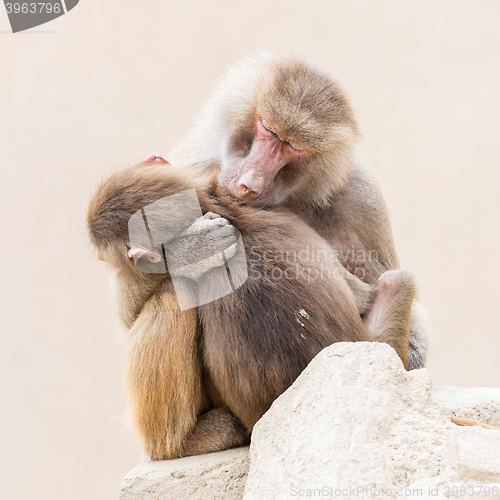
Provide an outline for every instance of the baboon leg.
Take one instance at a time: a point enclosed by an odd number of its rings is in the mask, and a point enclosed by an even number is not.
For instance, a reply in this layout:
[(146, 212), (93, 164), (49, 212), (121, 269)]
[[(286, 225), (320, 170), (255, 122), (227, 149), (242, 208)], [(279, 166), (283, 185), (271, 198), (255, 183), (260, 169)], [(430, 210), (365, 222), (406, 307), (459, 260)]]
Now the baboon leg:
[(127, 348), (127, 368), (125, 386), (131, 414), (145, 447), (145, 451), (152, 460), (170, 459), (222, 450), (248, 443), (248, 435), (240, 422), (227, 410), (220, 408), (209, 410), (211, 403), (204, 386), (199, 348), (197, 314), (195, 309), (180, 311), (172, 285), (165, 286), (161, 293), (152, 297), (146, 304), (130, 330)]
[(209, 402), (203, 387), (198, 344), (198, 333), (197, 314), (195, 309), (180, 311), (171, 282), (161, 293), (150, 298), (130, 329), (127, 345), (125, 388), (130, 415), (140, 436), (147, 454), (153, 460), (158, 460), (182, 456), (184, 441), (195, 429), (199, 415), (208, 410)]
[[(426, 364), (428, 346), (429, 342), (428, 335), (427, 311), (418, 300), (413, 300), (411, 307), (411, 315), (407, 370), (417, 369), (422, 367)], [(359, 313), (363, 315), (370, 310), (374, 301), (375, 291), (375, 286), (364, 282), (346, 270), (342, 275), (348, 284), (355, 298), (358, 307)], [(380, 289), (377, 295), (380, 296)]]
[(241, 423), (234, 415), (224, 408), (214, 408), (199, 418), (193, 431), (186, 439), (181, 449), (181, 456), (199, 455), (219, 451), (249, 444), (249, 434)]
[(408, 364), (407, 369), (410, 370), (421, 368), (426, 364), (429, 339), (427, 317), (427, 312), (420, 302), (414, 299), (412, 306), (412, 319), (410, 329), (410, 336), (409, 347)]
[(410, 326), (412, 318), (412, 305), (416, 296), (416, 288), (412, 274), (403, 270), (391, 270), (384, 273), (377, 282), (375, 296), (371, 309), (364, 317), (364, 323), (373, 341), (383, 342), (388, 344), (396, 350), (406, 369), (408, 365), (408, 358), (410, 334)]

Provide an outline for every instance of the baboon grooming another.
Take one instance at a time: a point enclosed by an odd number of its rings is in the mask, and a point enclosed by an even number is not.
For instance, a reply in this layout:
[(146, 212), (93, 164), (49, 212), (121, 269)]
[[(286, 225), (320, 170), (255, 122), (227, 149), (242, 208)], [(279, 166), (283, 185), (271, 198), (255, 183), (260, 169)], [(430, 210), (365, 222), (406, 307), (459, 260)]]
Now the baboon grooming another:
[[(168, 157), (174, 165), (189, 165), (209, 172), (215, 167), (221, 169), (220, 182), (229, 194), (246, 204), (264, 207), (276, 206), (285, 207), (300, 217), (335, 249), (343, 266), (366, 283), (378, 284), (377, 296), (384, 293), (389, 281), (394, 280), (391, 286), (397, 286), (399, 274), (386, 271), (398, 269), (399, 265), (386, 206), (380, 191), (367, 170), (356, 158), (355, 150), (359, 137), (358, 126), (350, 103), (341, 87), (326, 73), (303, 59), (264, 54), (232, 68), (222, 80), (191, 132)], [(410, 319), (404, 327), (410, 332), (410, 340), (407, 369), (423, 367), (427, 353), (427, 335), (422, 306), (415, 300), (409, 307), (412, 311), (401, 311), (402, 316)], [(365, 322), (372, 322), (374, 330), (390, 332), (391, 325), (375, 324), (380, 318), (373, 313)], [(394, 303), (394, 315), (401, 305)]]
[[(130, 412), (149, 456), (155, 460), (207, 453), (244, 444), (257, 421), (277, 397), (288, 388), (316, 354), (330, 344), (341, 341), (379, 340), (391, 344), (406, 363), (408, 343), (406, 326), (414, 294), (412, 277), (403, 271), (391, 271), (389, 280), (379, 283), (378, 300), (372, 301), (374, 288), (349, 273), (341, 264), (331, 246), (300, 218), (285, 209), (264, 210), (242, 205), (221, 189), (214, 175), (165, 165), (156, 157), (114, 175), (102, 182), (90, 203), (88, 218), (90, 237), (101, 259), (107, 261), (116, 271), (120, 317), (128, 328), (126, 390)], [(154, 202), (194, 188), (204, 215), (186, 228), (186, 214), (191, 208), (181, 200), (169, 211), (154, 210)], [(131, 222), (141, 212), (149, 224), (148, 235), (154, 232), (154, 223), (161, 222), (163, 234), (171, 235), (163, 241), (132, 242), (129, 233)], [(230, 269), (233, 291), (212, 301), (213, 292), (228, 279), (227, 265)], [(202, 239), (209, 237), (213, 254), (209, 258), (200, 251)], [(377, 332), (366, 327), (360, 315), (368, 309), (366, 324), (392, 326)], [(181, 311), (179, 303), (186, 300), (202, 305)], [(243, 245), (236, 244), (235, 227), (241, 234)], [(165, 254), (169, 265), (160, 272), (156, 266), (163, 265)]]

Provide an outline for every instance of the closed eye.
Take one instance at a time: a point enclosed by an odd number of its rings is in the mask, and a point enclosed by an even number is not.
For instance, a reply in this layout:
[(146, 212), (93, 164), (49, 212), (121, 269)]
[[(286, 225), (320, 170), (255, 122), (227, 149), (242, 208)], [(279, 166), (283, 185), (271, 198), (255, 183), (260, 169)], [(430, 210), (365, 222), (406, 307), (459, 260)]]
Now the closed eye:
[(269, 125), (263, 118), (262, 120), (262, 124), (264, 128), (276, 136), (278, 136), (278, 135)]
[(261, 121), (262, 125), (264, 128), (275, 136), (279, 138), (281, 141), (290, 146), (293, 150), (298, 151), (303, 151), (303, 149), (295, 143), (294, 142), (286, 141), (283, 140), (276, 131), (274, 131), (270, 125), (265, 121), (267, 120), (262, 119)]
[(292, 142), (288, 141), (287, 143), (290, 147), (296, 151), (303, 151), (298, 145)]

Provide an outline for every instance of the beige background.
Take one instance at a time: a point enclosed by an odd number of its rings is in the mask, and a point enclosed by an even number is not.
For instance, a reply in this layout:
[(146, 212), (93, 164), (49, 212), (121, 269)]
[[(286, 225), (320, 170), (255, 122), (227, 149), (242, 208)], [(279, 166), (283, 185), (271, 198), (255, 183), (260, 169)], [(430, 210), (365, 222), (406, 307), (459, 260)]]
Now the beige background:
[(122, 423), (122, 346), (108, 291), (105, 265), (96, 261), (87, 241), (83, 219), (90, 194), (102, 174), (154, 151), (165, 152), (183, 136), (223, 67), (257, 50), (296, 51), (315, 56), (333, 67), (349, 89), (365, 136), (362, 155), (383, 189), (391, 212), (396, 240), (403, 264), (418, 276), (423, 301), (429, 308), (434, 334), (429, 369), (437, 384), (500, 387), (500, 320), (498, 315), (500, 178), (500, 38), (498, 1), (332, 1), (163, 1), (83, 0), (70, 14), (28, 32), (12, 35), (4, 8), (0, 4), (0, 230), (1, 246), (0, 445), (1, 497), (11, 500), (102, 500), (116, 497), (121, 477), (140, 460), (138, 450)]

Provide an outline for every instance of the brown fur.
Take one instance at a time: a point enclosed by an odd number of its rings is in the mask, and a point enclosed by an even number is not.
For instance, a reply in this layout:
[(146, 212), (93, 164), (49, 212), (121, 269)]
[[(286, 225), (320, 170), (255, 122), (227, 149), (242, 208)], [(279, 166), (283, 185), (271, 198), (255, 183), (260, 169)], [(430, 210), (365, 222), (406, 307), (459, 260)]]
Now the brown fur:
[[(149, 456), (155, 460), (210, 452), (244, 444), (255, 423), (282, 392), (286, 390), (317, 353), (333, 342), (371, 340), (373, 335), (362, 322), (359, 311), (370, 306), (373, 288), (348, 273), (340, 263), (329, 245), (301, 220), (285, 209), (266, 211), (240, 205), (220, 190), (216, 183), (189, 171), (141, 164), (112, 176), (101, 184), (91, 202), (88, 214), (88, 225), (91, 239), (99, 252), (116, 270), (116, 277), (120, 290), (120, 316), (128, 328), (126, 390), (131, 414)], [(241, 231), (247, 258), (254, 257), (248, 280), (232, 293), (198, 308), (180, 311), (169, 274), (142, 274), (127, 255), (128, 240), (127, 225), (131, 215), (145, 206), (161, 198), (196, 186), (202, 211), (219, 213)], [(208, 293), (225, 274), (225, 267), (212, 268), (198, 283), (198, 296)], [(268, 279), (251, 274), (298, 267), (299, 272), (286, 278)], [(186, 207), (179, 207), (174, 213), (160, 214), (177, 232), (181, 231), (178, 214)], [(405, 362), (407, 343), (387, 338)], [(186, 279), (177, 294), (194, 294), (194, 282)], [(284, 252), (284, 259), (263, 259), (264, 251)], [(322, 266), (330, 273), (311, 278), (308, 274)], [(238, 251), (233, 258), (246, 264), (244, 253)], [(310, 249), (310, 255), (296, 258), (305, 248)], [(377, 340), (384, 341), (385, 332), (378, 335)], [(385, 325), (384, 310), (379, 320)]]
[[(375, 285), (381, 278), (380, 292), (387, 288), (383, 283), (391, 279), (402, 287), (400, 293), (394, 290), (387, 294), (377, 292), (370, 321), (392, 310), (389, 323), (381, 327), (387, 332), (397, 323), (393, 334), (409, 340), (408, 370), (424, 366), (427, 354), (427, 332), (424, 308), (417, 302), (414, 282), (402, 271), (394, 272), (399, 266), (386, 205), (379, 189), (368, 171), (355, 157), (359, 135), (358, 126), (348, 99), (338, 83), (319, 67), (298, 57), (263, 54), (232, 68), (222, 80), (190, 134), (168, 157), (173, 164), (191, 165), (201, 171), (212, 171), (214, 167), (221, 168), (220, 180), (230, 192), (236, 193), (239, 181), (246, 186), (249, 172), (260, 178), (270, 162), (263, 156), (253, 155), (256, 138), (255, 119), (264, 118), (271, 123), (284, 148), (287, 142), (296, 142), (304, 146), (304, 152), (288, 162), (288, 156), (272, 180), (256, 198), (244, 199), (245, 193), (240, 196), (243, 202), (257, 205), (285, 207), (297, 215), (327, 241), (337, 253), (342, 264), (348, 271), (366, 283)], [(250, 185), (246, 193), (256, 193)], [(393, 296), (398, 297), (395, 303), (391, 303)]]

